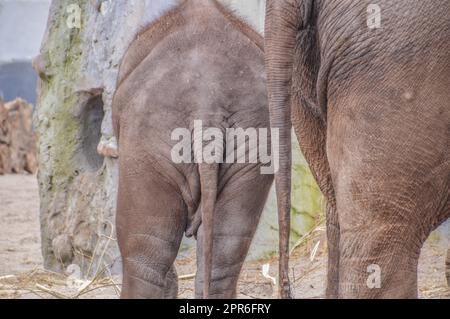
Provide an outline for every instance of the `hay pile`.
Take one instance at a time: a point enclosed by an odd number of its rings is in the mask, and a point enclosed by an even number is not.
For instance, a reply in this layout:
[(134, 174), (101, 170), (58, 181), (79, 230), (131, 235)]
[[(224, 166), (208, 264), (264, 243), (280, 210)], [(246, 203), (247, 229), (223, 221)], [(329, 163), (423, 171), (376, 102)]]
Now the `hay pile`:
[(21, 99), (17, 99), (8, 103), (4, 103), (0, 98), (0, 175), (14, 173), (18, 174), (27, 173), (34, 174), (37, 168), (36, 151), (36, 138), (32, 126), (32, 106)]
[(15, 275), (0, 276), (0, 299), (16, 299), (21, 298), (25, 299), (36, 298), (79, 299), (99, 297), (101, 298), (117, 298), (120, 294), (120, 284), (116, 283), (120, 280), (112, 277), (96, 276), (90, 280), (77, 279), (71, 275), (62, 274), (40, 269), (36, 269), (26, 273)]

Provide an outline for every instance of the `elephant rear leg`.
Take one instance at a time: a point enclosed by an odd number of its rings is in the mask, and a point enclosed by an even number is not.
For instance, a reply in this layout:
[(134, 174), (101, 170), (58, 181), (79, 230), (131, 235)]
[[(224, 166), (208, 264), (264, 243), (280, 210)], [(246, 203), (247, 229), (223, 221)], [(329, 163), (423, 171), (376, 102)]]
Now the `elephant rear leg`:
[[(430, 164), (406, 153), (410, 149), (401, 147), (385, 149), (390, 145), (385, 140), (380, 141), (370, 138), (362, 145), (348, 141), (341, 142), (345, 145), (340, 152), (330, 153), (330, 164), (335, 173), (337, 212), (339, 212), (340, 244), (339, 296), (343, 298), (418, 298), (417, 273), (419, 256), (424, 242), (434, 228), (444, 220), (439, 214), (445, 194), (446, 186), (447, 167), (438, 161)], [(383, 149), (383, 152), (373, 152), (378, 149)], [(335, 140), (333, 146), (340, 145)]]
[(121, 298), (145, 299), (154, 298), (175, 298), (177, 294), (177, 282), (176, 273), (173, 266), (181, 241), (186, 223), (185, 206), (177, 191), (153, 170), (147, 167), (145, 173), (140, 174), (126, 175), (126, 168), (120, 171), (117, 215), (116, 219), (118, 242), (122, 257), (123, 265), (123, 280)]
[[(213, 243), (213, 255), (212, 274), (210, 286), (210, 297), (217, 299), (227, 299), (236, 297), (236, 288), (240, 272), (248, 252), (251, 242), (256, 230), (273, 179), (273, 175), (261, 175), (258, 166), (251, 171), (244, 174), (237, 173), (227, 183), (219, 194), (214, 214)], [(197, 238), (197, 273), (195, 285), (196, 298), (203, 298), (204, 263), (202, 242), (203, 236), (203, 226), (199, 227)]]
[[(354, 160), (333, 162), (337, 158), (332, 156), (332, 162), (340, 168), (336, 171), (337, 209), (339, 213), (340, 243), (339, 296), (343, 298), (418, 298), (417, 272), (419, 256), (424, 242), (434, 228), (442, 222), (442, 218), (437, 218), (441, 209), (445, 179), (439, 168), (428, 170), (416, 170), (422, 174), (424, 178), (410, 178), (405, 168), (414, 157), (397, 157), (392, 161), (383, 156), (379, 163), (376, 159), (367, 160), (367, 156), (348, 142), (345, 147)], [(394, 157), (394, 151), (390, 151), (389, 155)]]
[(326, 221), (328, 256), (326, 298), (331, 299), (338, 298), (339, 274), (339, 245), (340, 237), (338, 217), (336, 207), (335, 195), (326, 150), (327, 130), (325, 121), (309, 106), (302, 102), (301, 98), (295, 95), (292, 104), (292, 121), (301, 150), (327, 202)]

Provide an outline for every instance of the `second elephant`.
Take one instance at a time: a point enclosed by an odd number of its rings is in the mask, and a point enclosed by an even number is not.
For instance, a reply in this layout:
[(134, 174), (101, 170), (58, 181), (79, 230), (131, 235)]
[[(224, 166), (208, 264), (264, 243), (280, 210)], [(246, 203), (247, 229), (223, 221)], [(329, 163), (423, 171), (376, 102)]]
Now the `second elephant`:
[[(294, 126), (301, 147), (323, 192), (328, 199), (327, 224), (329, 255), (327, 296), (347, 298), (417, 298), (417, 268), (421, 247), (432, 230), (450, 217), (450, 21), (448, 17), (450, 2), (446, 0), (427, 1), (417, 0), (377, 0), (379, 27), (372, 27), (374, 5), (372, 0), (268, 0), (267, 5), (266, 28), (266, 54), (271, 125), (280, 129), (280, 169), (276, 179), (280, 217), (282, 222), (281, 279), (283, 297), (289, 297), (287, 252), (289, 217), (291, 127)], [(369, 285), (368, 278), (373, 270), (378, 272), (379, 284)]]
[[(261, 161), (249, 163), (220, 163), (221, 159), (236, 151), (239, 146), (218, 145), (213, 156), (220, 161), (205, 161), (189, 162), (192, 157), (198, 158), (198, 145), (208, 147), (199, 132), (200, 140), (190, 140), (182, 156), (189, 160), (180, 163), (173, 158), (176, 140), (181, 136), (196, 138), (196, 121), (201, 121), (207, 135), (206, 128), (214, 128), (226, 136), (227, 129), (268, 128), (269, 122), (264, 67), (263, 38), (250, 27), (234, 16), (215, 0), (186, 0), (152, 24), (137, 37), (126, 54), (122, 63), (113, 108), (113, 123), (119, 146), (119, 191), (116, 223), (118, 239), (124, 267), (122, 293), (122, 298), (148, 298), (177, 297), (177, 280), (173, 265), (184, 233), (197, 237), (197, 260), (196, 297), (235, 298), (237, 281), (273, 180), (273, 175), (261, 174)], [(246, 155), (252, 150), (248, 145)]]

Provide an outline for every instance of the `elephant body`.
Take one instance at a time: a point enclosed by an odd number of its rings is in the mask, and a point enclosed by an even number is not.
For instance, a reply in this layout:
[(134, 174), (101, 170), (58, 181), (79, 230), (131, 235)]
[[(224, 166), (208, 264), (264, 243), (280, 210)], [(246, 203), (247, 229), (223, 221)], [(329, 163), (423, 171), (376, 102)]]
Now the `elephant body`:
[[(269, 118), (264, 67), (263, 39), (258, 33), (215, 1), (209, 0), (186, 0), (145, 29), (132, 44), (123, 59), (113, 103), (113, 121), (119, 147), (119, 187), (116, 219), (118, 240), (124, 266), (122, 298), (151, 298), (176, 297), (177, 276), (173, 266), (183, 234), (197, 237), (196, 297), (235, 298), (237, 281), (274, 177), (260, 173), (261, 163), (174, 163), (171, 152), (177, 142), (171, 135), (176, 128), (187, 128), (189, 133), (194, 130), (194, 121), (201, 120), (204, 127), (213, 127), (223, 131), (228, 128), (269, 128)], [(219, 157), (233, 150), (223, 149)]]
[[(450, 1), (390, 0), (377, 1), (380, 11), (381, 23), (379, 28), (369, 28), (371, 0), (269, 0), (267, 5), (266, 28), (266, 59), (271, 125), (280, 128), (280, 170), (276, 177), (280, 219), (284, 227), (288, 226), (290, 179), (290, 135), (291, 123), (294, 128), (303, 152), (327, 200), (327, 229), (329, 252), (327, 296), (331, 298), (417, 298), (417, 270), (419, 254), (423, 243), (433, 229), (450, 217), (450, 36)], [(281, 251), (281, 276), (282, 292), (285, 297), (289, 296), (286, 249)], [(372, 274), (379, 276), (380, 284), (371, 285)], [(281, 238), (286, 248), (286, 231)]]

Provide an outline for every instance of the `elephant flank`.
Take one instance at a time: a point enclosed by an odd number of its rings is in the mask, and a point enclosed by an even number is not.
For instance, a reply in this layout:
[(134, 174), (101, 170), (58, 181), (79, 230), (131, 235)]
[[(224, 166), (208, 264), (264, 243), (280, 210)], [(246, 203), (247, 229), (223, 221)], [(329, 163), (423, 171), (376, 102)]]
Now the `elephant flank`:
[(219, 165), (220, 164), (211, 164), (201, 163), (199, 166), (199, 172), (201, 188), (201, 215), (203, 227), (203, 246), (204, 268), (203, 298), (208, 300), (210, 292), (209, 292), (212, 274), (213, 235), (214, 212), (217, 196)]

